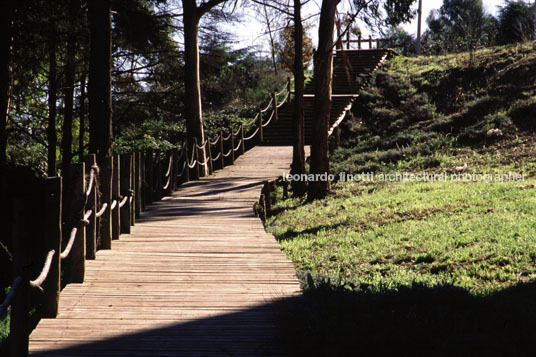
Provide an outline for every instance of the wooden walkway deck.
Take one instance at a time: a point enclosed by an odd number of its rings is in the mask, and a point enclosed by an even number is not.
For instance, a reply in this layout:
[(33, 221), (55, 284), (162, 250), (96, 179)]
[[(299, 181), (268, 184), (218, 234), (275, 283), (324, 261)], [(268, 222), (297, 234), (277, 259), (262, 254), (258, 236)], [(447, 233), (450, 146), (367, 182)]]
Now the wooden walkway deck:
[(132, 234), (121, 236), (120, 241), (114, 241), (112, 250), (98, 252), (96, 260), (87, 262), (86, 283), (68, 285), (61, 294), (59, 316), (55, 319), (43, 319), (30, 337), (30, 354), (34, 356), (274, 356), (283, 354), (277, 344), (272, 302), (277, 299), (298, 294), (300, 290), (293, 265), (280, 250), (272, 235), (265, 233), (262, 223), (254, 214), (252, 206), (259, 196), (262, 182), (280, 175), (289, 168), (292, 154), (291, 147), (256, 147), (237, 160), (234, 166), (230, 166), (208, 178), (186, 184), (172, 196), (151, 206), (133, 228)]

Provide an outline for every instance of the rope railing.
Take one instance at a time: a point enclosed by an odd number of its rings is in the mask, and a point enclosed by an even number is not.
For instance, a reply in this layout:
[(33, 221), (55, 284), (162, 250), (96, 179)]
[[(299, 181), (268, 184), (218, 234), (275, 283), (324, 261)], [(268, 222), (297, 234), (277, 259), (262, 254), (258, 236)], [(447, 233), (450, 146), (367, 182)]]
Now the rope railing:
[(238, 144), (236, 148), (233, 148), (233, 151), (237, 152), (240, 148), (242, 144), (242, 139), (238, 141)]
[(42, 287), (41, 286), (44, 282), (48, 276), (52, 262), (52, 260), (56, 252), (53, 248), (48, 253), (42, 269), (40, 274), (39, 275), (36, 279), (29, 282), (31, 287), (37, 288), (43, 291)]
[(221, 157), (222, 153), (220, 151), (217, 156), (215, 158), (211, 158), (211, 159), (213, 162), (216, 161)]
[(223, 140), (226, 141), (230, 139), (233, 134), (231, 132), (227, 137), (223, 137)]
[(78, 227), (75, 226), (71, 231), (69, 239), (67, 244), (64, 250), (60, 255), (60, 256), (62, 260), (68, 257), (72, 248), (73, 247), (77, 232), (78, 232)]
[(182, 177), (186, 170), (187, 165), (186, 161), (183, 161), (183, 165), (181, 171), (181, 172), (176, 176), (180, 178), (181, 177)]
[(232, 148), (226, 153), (228, 154), (223, 154), (223, 155), (225, 158), (230, 156), (233, 150)]
[(266, 108), (259, 110), (263, 113), (264, 113), (268, 111), (272, 105), (273, 101), (273, 99), (270, 99), (269, 103), (267, 104)]
[(255, 137), (258, 132), (259, 132), (260, 128), (257, 127), (255, 131), (249, 136), (244, 138), (244, 141), (248, 141)]
[(262, 126), (263, 128), (268, 126), (273, 118), (274, 117), (274, 113), (276, 112), (272, 112), (272, 114), (271, 114), (269, 119), (265, 122), (267, 123), (262, 124)]
[(112, 210), (113, 211), (116, 207), (118, 203), (118, 200), (117, 199), (113, 199), (111, 203), (110, 210)]
[(220, 136), (217, 136), (216, 140), (212, 142), (213, 141), (210, 141), (210, 145), (214, 146), (215, 145), (219, 142), (220, 138)]
[(128, 195), (123, 197), (119, 204), (119, 208), (125, 207), (124, 206), (127, 202), (129, 200), (130, 196), (129, 197)]
[(248, 127), (255, 124), (259, 117), (259, 113), (257, 113), (254, 118), (250, 121), (242, 125), (245, 127)]
[(195, 160), (191, 163), (193, 164), (188, 164), (188, 168), (192, 169), (193, 168), (196, 166), (197, 162), (197, 160)]
[(163, 190), (167, 190), (168, 189), (171, 182), (171, 176), (172, 175), (168, 176), (166, 184), (162, 187)]
[(199, 145), (195, 144), (196, 147), (201, 150), (202, 149), (204, 149), (207, 144), (208, 140), (209, 139), (205, 139), (202, 145)]
[(166, 177), (170, 176), (172, 167), (173, 159), (172, 155), (170, 155), (169, 161), (168, 168), (164, 176)]
[(290, 93), (290, 91), (288, 91), (285, 96), (283, 100), (281, 100), (281, 102), (275, 107), (279, 108), (284, 105), (287, 101), (289, 97)]
[(108, 207), (108, 203), (103, 203), (100, 210), (95, 214), (96, 218), (100, 218), (106, 211)]

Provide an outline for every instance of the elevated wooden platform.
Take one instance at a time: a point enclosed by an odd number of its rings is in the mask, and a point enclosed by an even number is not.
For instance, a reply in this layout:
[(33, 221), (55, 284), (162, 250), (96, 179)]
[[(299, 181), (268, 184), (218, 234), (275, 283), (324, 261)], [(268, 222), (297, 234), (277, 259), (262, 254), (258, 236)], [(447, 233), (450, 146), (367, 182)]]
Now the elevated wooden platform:
[(185, 184), (172, 196), (152, 205), (133, 229), (132, 234), (121, 236), (120, 241), (114, 241), (112, 250), (98, 252), (96, 260), (87, 262), (86, 283), (68, 285), (61, 294), (60, 313), (57, 319), (43, 319), (30, 336), (30, 355), (35, 356), (275, 356), (283, 354), (278, 345), (272, 301), (299, 294), (300, 289), (293, 265), (280, 250), (273, 236), (265, 232), (262, 223), (252, 210), (253, 203), (258, 200), (263, 181), (282, 175), (290, 166), (292, 151), (291, 147), (256, 147), (237, 159), (236, 163), (202, 180)]

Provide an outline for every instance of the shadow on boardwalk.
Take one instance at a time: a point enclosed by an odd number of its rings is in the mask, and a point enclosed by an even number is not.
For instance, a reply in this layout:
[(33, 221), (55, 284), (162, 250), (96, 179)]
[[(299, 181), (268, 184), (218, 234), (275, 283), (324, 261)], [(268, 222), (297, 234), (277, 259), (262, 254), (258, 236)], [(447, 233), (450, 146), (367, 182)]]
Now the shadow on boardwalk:
[[(305, 294), (237, 312), (122, 336), (115, 338), (35, 355), (36, 356), (293, 356), (534, 356), (536, 304), (536, 283), (515, 286), (490, 296), (477, 298), (462, 289), (449, 286), (430, 288), (416, 285), (396, 292), (383, 293), (361, 292), (334, 289), (326, 285), (307, 290)], [(268, 311), (274, 311), (280, 333), (273, 337), (268, 333), (264, 319)], [(111, 328), (103, 324), (102, 329)]]

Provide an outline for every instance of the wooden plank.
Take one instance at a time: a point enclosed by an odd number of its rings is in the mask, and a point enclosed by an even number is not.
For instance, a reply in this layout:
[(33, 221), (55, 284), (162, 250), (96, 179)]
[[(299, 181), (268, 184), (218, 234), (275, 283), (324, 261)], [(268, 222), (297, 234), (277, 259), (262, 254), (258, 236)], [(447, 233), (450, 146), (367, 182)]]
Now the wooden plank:
[(235, 164), (197, 181), (184, 184), (171, 196), (147, 206), (131, 230), (131, 234), (114, 241), (112, 250), (101, 250), (96, 253), (96, 260), (86, 261), (86, 276), (84, 284), (70, 284), (61, 292), (60, 311), (56, 319), (43, 319), (30, 336), (30, 353), (34, 356), (117, 356), (140, 355), (177, 356), (229, 355), (246, 356), (274, 356), (282, 354), (275, 340), (277, 329), (274, 314), (274, 301), (301, 293), (293, 265), (280, 250), (273, 236), (265, 232), (261, 221), (253, 213), (252, 204), (258, 200), (264, 182), (282, 175), (289, 168), (292, 151), (289, 147), (257, 147), (237, 158)]

